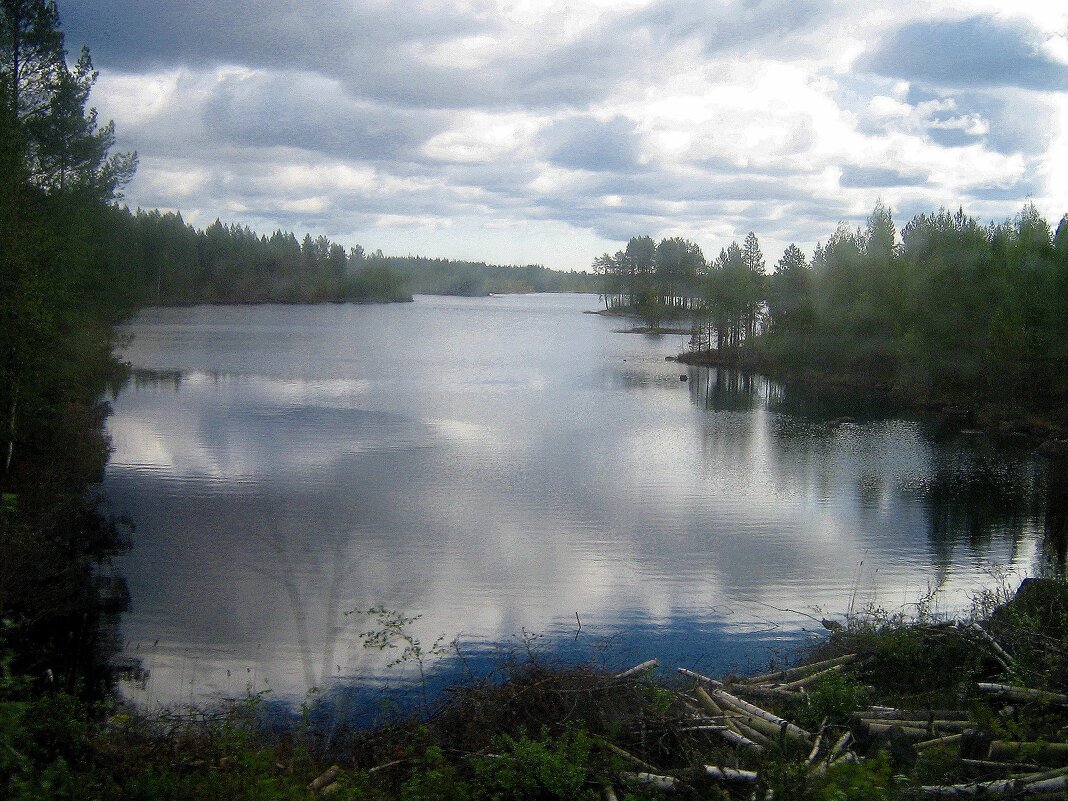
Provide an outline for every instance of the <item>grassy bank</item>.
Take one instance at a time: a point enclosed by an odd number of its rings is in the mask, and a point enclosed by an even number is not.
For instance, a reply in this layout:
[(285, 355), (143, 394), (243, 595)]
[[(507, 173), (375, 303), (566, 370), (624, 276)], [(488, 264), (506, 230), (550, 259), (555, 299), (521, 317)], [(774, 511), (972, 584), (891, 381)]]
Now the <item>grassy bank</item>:
[(90, 708), (63, 692), (20, 702), (18, 681), (5, 674), (0, 732), (0, 765), (7, 796), (13, 799), (305, 799), (319, 797), (421, 801), (440, 799), (750, 798), (855, 799), (974, 796), (997, 797), (1026, 788), (1028, 797), (1063, 797), (1068, 777), (1068, 584), (1051, 580), (1030, 580), (1013, 598), (983, 597), (968, 621), (946, 622), (924, 616), (906, 620), (875, 612), (848, 620), (794, 666), (776, 665), (761, 677), (666, 675), (651, 664), (619, 675), (582, 667), (560, 669), (533, 662), (507, 664), (503, 681), (476, 682), (447, 692), (439, 707), (422, 717), (366, 729), (320, 728), (306, 714), (302, 723), (281, 731), (265, 728), (256, 697), (218, 712), (146, 717), (114, 708)]

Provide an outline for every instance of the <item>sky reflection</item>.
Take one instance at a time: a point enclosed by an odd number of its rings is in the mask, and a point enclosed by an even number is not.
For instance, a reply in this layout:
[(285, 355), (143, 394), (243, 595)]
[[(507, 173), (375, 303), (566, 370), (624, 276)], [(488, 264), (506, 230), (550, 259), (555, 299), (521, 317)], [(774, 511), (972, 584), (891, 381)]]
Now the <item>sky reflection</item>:
[[(125, 356), (141, 371), (117, 398), (110, 424), (115, 451), (105, 480), (111, 506), (135, 519), (135, 548), (121, 560), (134, 603), (123, 623), (128, 655), (143, 658), (151, 678), (130, 695), (148, 704), (202, 699), (268, 687), (284, 699), (355, 676), (372, 684), (389, 675), (388, 656), (362, 648), (369, 621), (350, 612), (382, 605), (416, 618), (409, 631), (425, 644), (457, 638), (477, 652), (527, 633), (544, 634), (553, 654), (573, 654), (577, 612), (585, 643), (611, 641), (611, 660), (659, 657), (721, 670), (765, 663), (773, 649), (806, 639), (815, 618), (874, 603), (891, 608), (917, 601), (929, 586), (945, 582), (938, 609), (958, 609), (996, 564), (1023, 572), (1034, 566), (1040, 545), (1040, 466), (973, 441), (938, 439), (919, 421), (873, 417), (837, 424), (765, 381), (682, 367), (663, 358), (683, 349), (683, 338), (614, 334), (618, 321), (579, 313), (596, 305), (595, 297), (534, 296), (469, 300), (425, 298), (401, 307), (207, 307), (149, 310), (130, 326), (135, 338)], [(1005, 487), (998, 510), (981, 506), (989, 474)]]

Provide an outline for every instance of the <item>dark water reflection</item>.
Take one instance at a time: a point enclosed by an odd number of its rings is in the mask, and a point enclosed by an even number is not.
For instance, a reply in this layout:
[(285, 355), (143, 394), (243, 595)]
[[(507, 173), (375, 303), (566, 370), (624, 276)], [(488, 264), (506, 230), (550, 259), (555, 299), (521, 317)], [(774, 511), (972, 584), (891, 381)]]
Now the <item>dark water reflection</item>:
[[(811, 636), (812, 619), (872, 603), (891, 609), (914, 602), (933, 584), (943, 586), (937, 609), (966, 607), (970, 591), (989, 583), (991, 565), (1019, 572), (1035, 570), (1051, 537), (1064, 542), (1063, 478), (1027, 453), (1005, 453), (981, 437), (947, 436), (928, 424), (848, 401), (819, 405), (762, 378), (677, 365), (664, 358), (685, 348), (685, 337), (614, 334), (619, 322), (579, 312), (597, 305), (594, 297), (529, 296), (480, 299), (421, 298), (401, 306), (230, 307), (148, 310), (131, 326), (133, 379), (117, 398), (111, 424), (115, 450), (105, 485), (113, 505), (137, 523), (134, 549), (122, 561), (134, 605), (124, 622), (127, 655), (141, 658), (150, 677), (128, 693), (146, 703), (174, 703), (267, 688), (283, 699), (299, 699), (311, 685), (336, 698), (392, 677), (391, 655), (365, 649), (359, 635), (374, 623), (348, 612), (382, 605), (420, 618), (407, 629), (426, 649), (442, 634), (483, 670), (500, 656), (494, 645), (535, 635), (548, 656), (623, 664), (655, 657), (716, 671), (755, 665)], [(461, 665), (455, 656), (443, 659), (449, 676)]]

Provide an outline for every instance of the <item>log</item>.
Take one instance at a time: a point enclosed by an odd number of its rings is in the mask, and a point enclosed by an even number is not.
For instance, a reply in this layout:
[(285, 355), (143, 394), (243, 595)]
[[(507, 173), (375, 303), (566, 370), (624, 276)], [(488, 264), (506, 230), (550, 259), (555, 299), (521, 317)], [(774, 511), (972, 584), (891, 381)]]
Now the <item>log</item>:
[(621, 777), (627, 780), (641, 784), (646, 784), (657, 788), (661, 790), (670, 791), (676, 790), (679, 784), (679, 780), (674, 777), (642, 772), (643, 773), (627, 773), (621, 774)]
[(969, 720), (970, 716), (968, 712), (957, 710), (903, 710), (889, 707), (874, 706), (860, 713), (861, 717), (885, 720), (900, 720), (927, 721), (932, 719), (945, 720), (957, 720), (964, 721)]
[(811, 765), (815, 763), (825, 734), (827, 718), (825, 717), (817, 734), (811, 750), (806, 760), (806, 764)]
[(611, 784), (606, 784), (602, 789), (601, 797), (603, 801), (618, 801), (618, 797)]
[(872, 722), (867, 726), (869, 733), (875, 736), (886, 734), (895, 729), (901, 732), (902, 735), (911, 742), (922, 742), (928, 739), (930, 735), (927, 729), (901, 725), (898, 723), (876, 723)]
[(1011, 655), (1006, 652), (994, 637), (981, 627), (978, 623), (972, 622), (965, 630), (975, 633), (989, 645), (993, 651), (998, 662), (1007, 670), (1011, 670), (1015, 663)]
[(1068, 787), (1068, 775), (1031, 782), (1017, 778), (955, 785), (923, 786), (919, 788), (920, 795), (931, 798), (968, 798), (1031, 797), (1060, 794)]
[(758, 774), (754, 771), (708, 765), (704, 766), (706, 775), (714, 779), (731, 782), (750, 783), (756, 783), (758, 779)]
[(678, 728), (677, 731), (684, 732), (719, 732), (727, 729), (727, 726), (723, 725), (717, 725), (713, 724), (707, 725), (701, 724), (703, 725), (697, 725)]
[(849, 664), (858, 658), (858, 654), (849, 654), (843, 656), (791, 668), (780, 671), (775, 671), (747, 678), (740, 682), (749, 685), (776, 680), (783, 681), (787, 679), (798, 678), (837, 665)]
[(651, 670), (659, 666), (659, 660), (655, 658), (641, 663), (616, 675), (615, 679), (622, 679), (629, 678), (646, 671)]
[(951, 720), (909, 720), (875, 719), (863, 717), (859, 721), (866, 726), (889, 726), (896, 725), (908, 728), (919, 728), (924, 727), (926, 731), (962, 732), (969, 728), (974, 727), (974, 723), (969, 721)]
[(1059, 694), (1048, 691), (1010, 685), (991, 683), (978, 683), (978, 687), (981, 692), (1016, 701), (1029, 702), (1040, 702), (1068, 706), (1068, 695)]
[(755, 752), (763, 752), (764, 747), (732, 729), (725, 728), (717, 732), (717, 733), (734, 746)]
[(335, 781), (340, 772), (340, 767), (337, 765), (333, 765), (320, 775), (314, 779), (307, 785), (307, 789), (312, 792), (317, 793)]
[(829, 767), (841, 761), (855, 761), (854, 755), (847, 750), (849, 744), (852, 740), (852, 736), (851, 732), (847, 731), (838, 739), (827, 753), (823, 759), (814, 764), (812, 771), (817, 774), (822, 774), (826, 772)]
[(646, 762), (622, 748), (604, 739), (604, 744), (609, 751), (650, 773), (655, 773), (659, 770), (654, 766)]
[(746, 685), (738, 684), (730, 687), (735, 694), (752, 696), (760, 696), (792, 701), (803, 698), (805, 694), (803, 690), (788, 690), (781, 687), (758, 684), (759, 685)]
[(1023, 782), (1016, 779), (1008, 779), (953, 785), (937, 785), (921, 786), (918, 790), (921, 795), (931, 798), (999, 797), (1016, 791), (1023, 786)]
[(1068, 765), (1068, 743), (1057, 743), (995, 740), (990, 743), (987, 758), (1000, 761), (1021, 761), (1038, 762), (1039, 764)]
[(964, 737), (964, 733), (959, 733), (922, 741), (917, 743), (913, 746), (917, 751), (926, 750), (926, 749), (960, 742)]
[(696, 687), (694, 693), (694, 697), (704, 708), (718, 719), (723, 721), (728, 728), (739, 734), (740, 732), (723, 710), (702, 687)]
[(735, 717), (732, 721), (733, 725), (739, 730), (741, 734), (752, 741), (764, 746), (769, 746), (774, 742), (773, 738), (778, 736), (778, 732), (769, 736), (766, 732), (756, 728), (750, 724), (759, 719), (751, 717)]
[(1018, 777), (1029, 782), (1039, 781), (1068, 774), (1068, 766), (1035, 773), (1024, 774)]
[(1015, 775), (1023, 771), (1033, 771), (1038, 766), (1026, 763), (1018, 763), (973, 759), (961, 759), (960, 763), (966, 767), (979, 771), (1000, 771), (1003, 775), (1005, 771), (1011, 771), (1015, 774), (1011, 778), (1024, 778), (1023, 776)]
[(763, 718), (733, 710), (727, 710), (726, 718), (738, 726), (755, 730), (761, 736), (757, 741), (769, 740), (778, 740), (782, 735), (781, 726), (771, 723)]
[(721, 689), (713, 691), (712, 696), (719, 702), (737, 710), (763, 719), (780, 727), (784, 736), (796, 741), (801, 742), (810, 747), (814, 738), (812, 734), (789, 722), (763, 709), (732, 695)]
[(841, 672), (844, 666), (842, 665), (836, 665), (789, 683), (779, 685), (779, 689), (789, 691), (802, 689), (814, 683), (820, 679), (833, 673)]
[(678, 668), (678, 673), (714, 687), (723, 687), (724, 683), (685, 668)]

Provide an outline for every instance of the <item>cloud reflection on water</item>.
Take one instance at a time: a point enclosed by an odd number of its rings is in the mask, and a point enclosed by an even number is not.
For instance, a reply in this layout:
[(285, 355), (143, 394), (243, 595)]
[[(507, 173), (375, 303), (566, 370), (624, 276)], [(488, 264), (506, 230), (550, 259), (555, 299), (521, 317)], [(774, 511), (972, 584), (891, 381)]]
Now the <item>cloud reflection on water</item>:
[[(962, 499), (940, 497), (938, 487), (985, 461), (964, 443), (939, 443), (917, 422), (877, 418), (830, 426), (825, 416), (804, 417), (775, 384), (696, 369), (680, 383), (680, 366), (663, 360), (680, 348), (680, 338), (655, 339), (611, 333), (612, 320), (577, 314), (592, 298), (533, 297), (464, 302), (421, 299), (414, 308), (376, 310), (301, 307), (248, 311), (269, 338), (272, 313), (287, 336), (274, 338), (277, 351), (245, 354), (240, 309), (199, 310), (199, 320), (176, 324), (172, 310), (149, 311), (133, 326), (138, 338), (128, 354), (138, 368), (180, 370), (155, 383), (146, 374), (117, 397), (111, 427), (115, 450), (106, 486), (115, 508), (129, 513), (138, 525), (134, 550), (122, 559), (135, 605), (124, 624), (132, 655), (145, 658), (152, 678), (139, 699), (152, 703), (243, 692), (247, 683), (292, 698), (333, 678), (381, 677), (388, 657), (361, 648), (367, 620), (343, 613), (380, 604), (420, 618), (411, 629), (426, 645), (443, 633), (475, 648), (530, 632), (547, 633), (564, 649), (580, 613), (585, 637), (614, 635), (619, 653), (669, 655), (721, 669), (767, 659), (768, 640), (750, 636), (763, 630), (792, 639), (817, 608), (831, 615), (871, 600), (890, 607), (916, 600), (929, 584), (947, 578), (946, 607), (964, 604), (990, 561), (1025, 569), (1034, 559), (1038, 541), (1025, 478), (1012, 491), (1021, 513), (986, 520), (987, 537), (964, 542), (944, 512)], [(348, 341), (392, 344), (347, 350), (345, 362), (331, 362), (338, 331)], [(210, 347), (190, 346), (213, 314), (228, 320), (210, 335)], [(1026, 474), (1029, 462), (1002, 461), (1001, 474)]]

